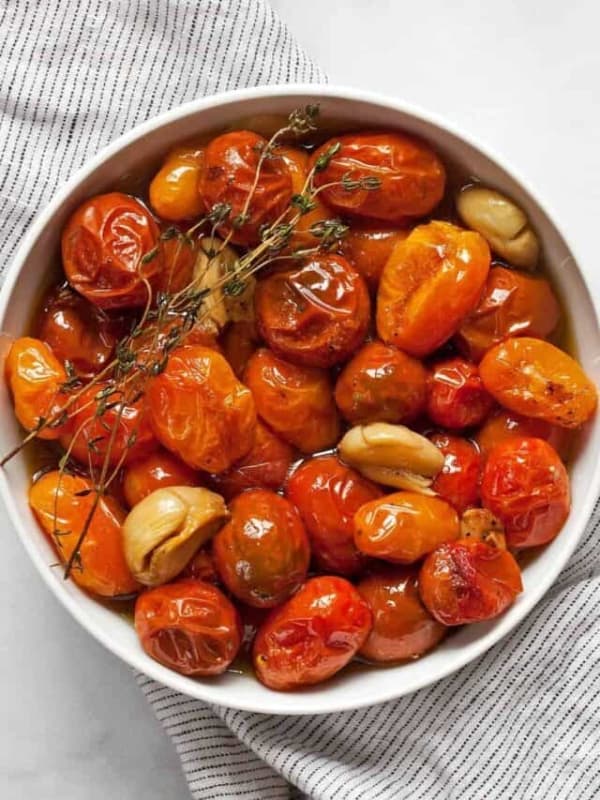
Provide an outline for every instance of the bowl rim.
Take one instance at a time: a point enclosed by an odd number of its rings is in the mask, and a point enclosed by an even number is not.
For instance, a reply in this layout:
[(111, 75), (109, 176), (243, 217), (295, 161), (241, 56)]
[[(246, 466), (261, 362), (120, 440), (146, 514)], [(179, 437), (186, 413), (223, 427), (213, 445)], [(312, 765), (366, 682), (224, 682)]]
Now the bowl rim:
[[(101, 623), (87, 619), (75, 597), (60, 588), (61, 584), (53, 578), (47, 564), (27, 533), (27, 526), (22, 519), (5, 470), (0, 468), (0, 493), (5, 503), (9, 517), (26, 551), (52, 593), (79, 623), (111, 652), (133, 668), (162, 684), (189, 697), (250, 712), (297, 715), (339, 712), (361, 708), (396, 699), (428, 686), (452, 674), (476, 659), (518, 626), (545, 594), (567, 564), (580, 541), (593, 510), (600, 487), (600, 458), (592, 472), (585, 495), (577, 510), (570, 541), (540, 581), (524, 595), (509, 621), (504, 618), (483, 636), (471, 643), (462, 656), (456, 655), (450, 665), (429, 671), (421, 678), (406, 682), (394, 689), (385, 689), (386, 684), (381, 682), (382, 689), (365, 695), (349, 696), (347, 702), (326, 701), (324, 697), (303, 692), (274, 694), (276, 708), (266, 711), (261, 701), (240, 701), (224, 702), (223, 691), (209, 682), (193, 681), (154, 662), (140, 649), (133, 653), (127, 645), (114, 642)], [(575, 249), (565, 234), (557, 217), (546, 201), (542, 201), (527, 179), (503, 156), (442, 116), (385, 94), (348, 86), (293, 83), (237, 89), (189, 101), (139, 124), (113, 141), (84, 163), (55, 193), (47, 205), (35, 216), (8, 266), (0, 292), (0, 331), (14, 289), (30, 250), (56, 211), (85, 178), (125, 147), (158, 128), (206, 109), (231, 105), (240, 101), (278, 97), (311, 96), (377, 105), (417, 118), (462, 140), (498, 165), (528, 193), (534, 202), (547, 216), (575, 259), (575, 264), (598, 326), (598, 307), (590, 290)], [(303, 696), (301, 709), (297, 703), (287, 704), (286, 697), (297, 698)]]

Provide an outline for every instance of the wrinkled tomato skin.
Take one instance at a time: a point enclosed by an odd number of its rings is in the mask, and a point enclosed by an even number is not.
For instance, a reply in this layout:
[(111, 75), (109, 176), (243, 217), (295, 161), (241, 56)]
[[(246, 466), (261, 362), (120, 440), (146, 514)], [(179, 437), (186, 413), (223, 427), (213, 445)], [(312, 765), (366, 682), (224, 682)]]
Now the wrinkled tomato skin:
[(319, 254), (313, 256), (297, 269), (285, 272), (276, 272), (258, 283), (255, 295), (255, 306), (259, 331), (272, 350), (278, 355), (300, 365), (328, 368), (348, 358), (365, 339), (370, 319), (370, 304), (367, 288), (360, 276), (343, 257), (335, 254)]
[(219, 577), (210, 545), (200, 549), (188, 563), (179, 576), (181, 578), (188, 578), (215, 584), (219, 584)]
[(166, 450), (160, 450), (132, 463), (126, 468), (123, 480), (123, 490), (125, 499), (129, 507), (132, 508), (143, 499), (158, 489), (173, 486), (195, 486), (202, 485), (199, 474)]
[(220, 338), (220, 343), (225, 357), (236, 375), (240, 378), (242, 377), (248, 361), (250, 357), (256, 350), (260, 342), (260, 337), (257, 330), (255, 322), (243, 321), (229, 323)]
[(212, 476), (212, 481), (219, 492), (226, 498), (231, 498), (247, 489), (256, 488), (267, 488), (276, 491), (280, 489), (284, 482), (294, 459), (295, 451), (290, 445), (275, 434), (259, 420), (256, 426), (254, 442), (248, 454), (225, 472)]
[(374, 422), (407, 423), (418, 417), (425, 409), (427, 390), (427, 372), (419, 361), (390, 345), (377, 341), (366, 343), (344, 368), (337, 381), (335, 389), (336, 404), (347, 421), (353, 424), (365, 424)]
[(232, 221), (243, 213), (251, 188), (254, 183), (260, 158), (260, 150), (267, 145), (267, 141), (257, 134), (249, 131), (233, 131), (214, 138), (206, 147), (200, 187), (200, 192), (207, 212), (218, 203), (226, 203), (232, 208), (229, 217), (219, 228), (220, 235), (230, 236), (233, 243), (245, 246), (252, 246), (260, 243), (260, 226), (272, 223), (283, 213), (289, 204), (292, 194), (292, 178), (284, 160), (280, 158), (267, 158), (263, 160), (258, 179), (247, 213), (247, 221), (235, 228)]
[[(80, 548), (80, 563), (75, 562), (71, 574), (72, 579), (82, 588), (94, 594), (105, 597), (115, 597), (132, 594), (141, 588), (127, 566), (123, 552), (121, 526), (125, 518), (125, 512), (113, 498), (105, 496), (100, 499)], [(29, 493), (29, 503), (42, 528), (52, 543), (62, 563), (66, 563), (73, 553), (94, 501), (93, 484), (88, 478), (53, 471), (45, 474), (31, 486)]]
[(200, 146), (189, 145), (175, 148), (168, 153), (162, 166), (150, 183), (149, 192), (150, 205), (157, 216), (164, 220), (176, 222), (192, 219), (201, 215), (204, 209), (204, 204), (199, 192), (204, 156), (204, 149)]
[(458, 430), (468, 427), (480, 425), (488, 416), (494, 406), (494, 401), (483, 385), (476, 365), (461, 358), (451, 358), (437, 363), (432, 369), (428, 384), (427, 413), (432, 422), (442, 427)]
[(310, 556), (310, 547), (304, 526), (297, 511), (289, 501), (269, 490), (252, 489), (237, 496), (230, 505), (231, 517), (227, 524), (218, 532), (213, 541), (213, 553), (218, 573), (225, 586), (238, 598), (249, 605), (261, 608), (271, 608), (281, 603), (300, 586), (306, 577)]
[(431, 488), (435, 492), (454, 507), (459, 514), (468, 508), (478, 505), (479, 497), (479, 485), (481, 473), (481, 456), (476, 446), (467, 439), (443, 433), (435, 433), (428, 438), (441, 450), (444, 456), (444, 465), (441, 471), (436, 477)]
[(577, 428), (591, 417), (597, 407), (597, 389), (574, 359), (556, 347), (545, 341), (528, 337), (508, 339), (489, 350), (480, 363), (480, 375), (487, 390), (504, 408), (522, 415), (540, 419), (551, 424), (566, 428)]
[[(331, 214), (317, 195), (313, 197), (314, 208), (299, 217), (289, 243), (289, 249), (296, 249), (314, 247), (318, 244), (318, 240), (310, 231), (311, 226), (330, 218)], [(293, 193), (298, 195), (305, 194), (305, 186), (309, 168), (309, 157), (306, 152), (295, 148), (283, 146), (277, 149), (276, 157), (281, 158), (286, 166), (291, 176)]]
[(163, 258), (159, 248), (155, 256), (143, 263), (144, 257), (154, 251), (159, 243), (159, 228), (151, 215), (139, 200), (125, 194), (114, 192), (91, 198), (83, 203), (70, 218), (62, 233), (62, 255), (64, 271), (71, 286), (89, 300), (104, 309), (127, 308), (142, 306), (148, 301), (148, 291), (143, 278), (153, 285), (163, 268)]
[(520, 549), (545, 544), (554, 539), (561, 529), (569, 513), (570, 507), (570, 491), (568, 474), (557, 453), (548, 443), (540, 439), (524, 437), (510, 439), (494, 447), (488, 455), (482, 477), (481, 494), (483, 504), (504, 523), (507, 546)]
[(371, 574), (361, 579), (357, 586), (357, 590), (370, 607), (373, 615), (373, 626), (369, 635), (359, 652), (362, 657), (373, 662), (392, 662), (416, 659), (437, 645), (446, 634), (446, 628), (432, 617), (422, 603), (418, 590), (418, 572), (413, 568), (393, 567), (389, 568), (381, 567)]
[(350, 576), (362, 570), (364, 560), (354, 544), (353, 516), (363, 504), (382, 496), (381, 490), (354, 470), (341, 463), (333, 454), (313, 458), (306, 461), (293, 472), (286, 483), (285, 494), (299, 511), (309, 535), (314, 562), (320, 571)]
[(516, 336), (527, 336), (545, 339), (551, 335), (558, 325), (561, 314), (559, 303), (547, 280), (499, 266), (493, 266), (489, 273), (481, 299), (476, 307), (462, 324), (455, 338), (457, 346), (470, 359), (479, 362), (487, 350), (507, 337)]
[(499, 410), (489, 417), (475, 435), (475, 441), (484, 460), (495, 446), (511, 438), (530, 437), (538, 438), (548, 442), (559, 454), (564, 462), (569, 454), (571, 442), (571, 437), (567, 430), (550, 424), (542, 420), (523, 416), (503, 409)]
[(151, 380), (146, 391), (147, 405), (152, 426), (159, 441), (192, 468), (216, 473), (224, 471), (249, 452), (254, 440), (256, 421), (256, 412), (251, 392), (237, 379), (224, 357), (215, 351), (200, 345), (189, 345), (173, 351), (163, 372)]
[(396, 245), (384, 268), (378, 290), (376, 319), (379, 336), (384, 342), (395, 345), (413, 356), (420, 357), (428, 355), (445, 343), (458, 329), (465, 318), (477, 304), (486, 281), (490, 263), (490, 250), (485, 240), (477, 233), (461, 229), (447, 222), (434, 221), (414, 229), (407, 238)]
[(137, 599), (135, 609), (135, 627), (143, 649), (149, 656), (163, 665), (179, 673), (190, 676), (209, 676), (222, 674), (235, 658), (241, 645), (242, 630), (238, 612), (225, 595), (215, 586), (209, 583), (191, 579), (182, 579), (145, 591)]
[(326, 449), (334, 445), (339, 438), (341, 429), (339, 417), (335, 406), (330, 378), (327, 372), (316, 368), (297, 366), (279, 358), (268, 349), (262, 348), (255, 352), (249, 360), (244, 375), (245, 384), (252, 390), (259, 416), (279, 435), (302, 452), (311, 453)]
[(444, 500), (412, 492), (403, 491), (393, 493), (365, 504), (356, 512), (354, 519), (354, 535), (357, 548), (366, 555), (394, 563), (409, 564), (415, 562), (442, 544), (457, 539), (459, 535), (459, 521), (455, 510)]
[(470, 539), (462, 539), (442, 546), (427, 556), (419, 572), (419, 589), (422, 601), (433, 617), (447, 627), (483, 621), (497, 616), (507, 609), (522, 590), (521, 573), (518, 565), (511, 553), (481, 541)]
[(339, 141), (341, 148), (330, 160), (326, 168), (315, 173), (314, 184), (319, 187), (332, 183), (340, 183), (346, 174), (352, 181), (367, 178), (376, 178), (380, 181), (379, 188), (370, 190), (361, 188), (349, 191), (339, 184), (322, 190), (321, 195), (324, 203), (338, 213), (373, 219), (396, 224), (404, 222), (407, 218), (424, 216), (432, 211), (442, 198), (445, 185), (445, 169), (437, 156), (425, 143), (407, 135), (395, 133), (366, 133), (341, 136), (327, 142), (315, 152), (312, 158), (312, 166), (333, 145)]
[(364, 644), (372, 625), (371, 611), (354, 586), (344, 578), (332, 576), (318, 576), (308, 580), (292, 598), (271, 613), (256, 635), (253, 650), (253, 662), (257, 678), (269, 688), (277, 690), (292, 690), (325, 681), (344, 667)]
[(163, 262), (163, 268), (154, 283), (156, 291), (160, 291), (169, 294), (174, 294), (186, 288), (192, 282), (196, 256), (195, 249), (191, 243), (178, 237), (174, 237), (160, 242), (160, 246)]
[(371, 292), (376, 292), (385, 265), (397, 243), (405, 239), (409, 233), (409, 229), (373, 227), (356, 227), (352, 226), (340, 244), (340, 250), (342, 254), (363, 278)]

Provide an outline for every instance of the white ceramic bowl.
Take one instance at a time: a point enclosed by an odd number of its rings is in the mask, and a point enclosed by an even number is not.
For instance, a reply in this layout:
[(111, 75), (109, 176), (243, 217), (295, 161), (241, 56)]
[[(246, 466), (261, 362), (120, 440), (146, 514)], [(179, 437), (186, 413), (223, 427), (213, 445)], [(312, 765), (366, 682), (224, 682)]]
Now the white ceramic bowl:
[[(26, 333), (36, 300), (58, 262), (60, 232), (69, 214), (84, 198), (129, 183), (156, 163), (174, 143), (205, 131), (213, 131), (255, 114), (287, 114), (294, 107), (319, 101), (323, 117), (370, 128), (397, 128), (425, 137), (445, 160), (457, 163), (465, 172), (508, 194), (523, 206), (541, 237), (549, 270), (569, 312), (579, 358), (592, 379), (600, 379), (600, 336), (595, 311), (574, 255), (552, 218), (527, 186), (504, 161), (492, 156), (466, 135), (426, 113), (408, 107), (395, 100), (352, 89), (312, 86), (286, 86), (242, 90), (188, 103), (137, 127), (93, 158), (57, 194), (32, 225), (8, 271), (0, 299), (0, 330), (12, 337)], [(303, 714), (339, 711), (393, 699), (439, 680), (476, 658), (515, 627), (545, 593), (575, 549), (593, 508), (600, 482), (600, 418), (587, 428), (571, 473), (573, 502), (572, 512), (560, 536), (531, 561), (524, 570), (524, 591), (510, 610), (492, 622), (467, 626), (420, 660), (400, 666), (343, 672), (323, 685), (295, 693), (277, 693), (265, 688), (251, 675), (228, 674), (216, 679), (194, 680), (168, 670), (144, 654), (131, 624), (82, 592), (71, 581), (63, 581), (59, 570), (49, 568), (56, 558), (26, 503), (31, 474), (21, 455), (0, 472), (0, 490), (20, 538), (44, 580), (70, 613), (97, 639), (134, 668), (187, 695), (226, 706), (275, 714)], [(4, 384), (0, 391), (1, 428), (0, 452), (7, 452), (21, 437)], [(9, 339), (3, 336), (5, 350)]]

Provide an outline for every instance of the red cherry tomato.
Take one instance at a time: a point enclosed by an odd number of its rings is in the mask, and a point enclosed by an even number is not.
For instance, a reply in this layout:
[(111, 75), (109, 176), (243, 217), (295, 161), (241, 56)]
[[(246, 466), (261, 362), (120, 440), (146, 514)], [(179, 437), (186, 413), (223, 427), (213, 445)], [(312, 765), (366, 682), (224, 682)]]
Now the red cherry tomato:
[(179, 578), (189, 578), (214, 584), (219, 584), (219, 577), (213, 555), (210, 546), (205, 546), (198, 551), (182, 571)]
[(340, 244), (340, 250), (342, 254), (363, 278), (371, 291), (376, 291), (385, 265), (397, 243), (405, 239), (410, 233), (409, 229), (370, 227), (358, 227), (352, 226)]
[(369, 607), (352, 584), (340, 577), (318, 576), (307, 581), (296, 594), (280, 607), (274, 610), (258, 631), (253, 648), (253, 660), (256, 674), (260, 681), (270, 688), (278, 690), (290, 690), (325, 681), (345, 666), (364, 644), (372, 625), (372, 615)]
[(161, 450), (131, 464), (126, 468), (123, 480), (123, 491), (127, 504), (131, 508), (157, 489), (173, 486), (196, 486), (201, 485), (200, 475), (167, 451)]
[[(329, 211), (322, 203), (318, 195), (313, 196), (314, 208), (301, 216), (295, 225), (289, 244), (291, 250), (314, 247), (318, 244), (318, 240), (311, 232), (311, 226), (324, 220), (329, 219), (331, 215)], [(304, 194), (309, 168), (309, 157), (307, 152), (286, 146), (277, 148), (276, 156), (282, 159), (290, 172), (294, 194)]]
[(525, 548), (545, 544), (553, 539), (560, 531), (568, 515), (570, 508), (569, 478), (565, 468), (555, 450), (541, 439), (523, 437), (509, 439), (493, 448), (488, 456), (483, 473), (481, 495), (483, 504), (504, 523), (508, 546), (515, 548)]
[(460, 358), (452, 358), (437, 363), (433, 368), (428, 385), (427, 414), (436, 425), (452, 429), (460, 429), (481, 424), (489, 414), (494, 405), (494, 400), (484, 387), (475, 365)]
[(432, 485), (432, 489), (456, 509), (460, 513), (472, 506), (477, 505), (479, 498), (479, 486), (481, 466), (481, 457), (476, 447), (468, 440), (459, 437), (441, 433), (430, 435), (431, 440), (444, 454), (444, 465), (441, 472), (437, 475)]
[(220, 343), (222, 347), (224, 355), (236, 375), (241, 378), (250, 357), (256, 350), (261, 340), (254, 322), (242, 321), (230, 323), (220, 338)]
[(487, 419), (475, 436), (475, 440), (481, 452), (483, 458), (486, 458), (490, 451), (498, 444), (511, 438), (532, 437), (545, 440), (557, 451), (563, 460), (568, 456), (571, 443), (569, 432), (542, 420), (523, 416), (512, 412), (500, 409)]
[(241, 645), (242, 631), (239, 616), (234, 606), (218, 588), (208, 583), (190, 579), (184, 579), (148, 590), (139, 596), (135, 609), (135, 627), (144, 651), (152, 658), (167, 667), (184, 675), (197, 676), (217, 675), (223, 673), (235, 658)]

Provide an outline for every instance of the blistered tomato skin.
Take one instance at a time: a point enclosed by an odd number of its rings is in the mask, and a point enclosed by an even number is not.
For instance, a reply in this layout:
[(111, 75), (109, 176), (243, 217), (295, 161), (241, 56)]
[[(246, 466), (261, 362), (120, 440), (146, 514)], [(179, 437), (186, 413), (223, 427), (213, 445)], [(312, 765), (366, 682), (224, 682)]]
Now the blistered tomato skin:
[(366, 335), (370, 317), (370, 302), (365, 282), (342, 256), (334, 254), (320, 254), (313, 256), (298, 268), (287, 272), (276, 272), (258, 283), (255, 295), (255, 305), (259, 331), (274, 352), (292, 362), (302, 365), (326, 368), (343, 361), (359, 347)]
[[(123, 509), (110, 497), (105, 496), (100, 499), (80, 548), (80, 558), (73, 566), (70, 577), (82, 588), (102, 597), (115, 597), (132, 594), (140, 589), (126, 563), (123, 551), (121, 529), (125, 516)], [(29, 492), (29, 503), (45, 533), (52, 542), (61, 561), (65, 564), (72, 555), (81, 532), (94, 502), (93, 484), (88, 478), (53, 471), (45, 474), (33, 484)]]
[(438, 433), (430, 436), (431, 441), (442, 451), (445, 461), (442, 469), (435, 479), (431, 487), (440, 497), (448, 502), (460, 513), (470, 507), (477, 505), (479, 500), (479, 487), (481, 472), (481, 456), (476, 446), (467, 439), (443, 433)]
[(487, 543), (471, 539), (462, 539), (443, 546), (431, 553), (425, 560), (419, 574), (419, 591), (424, 604), (435, 619), (447, 627), (483, 621), (497, 616), (508, 608), (522, 590), (521, 572), (518, 565), (511, 553)]
[(152, 426), (159, 441), (192, 468), (216, 473), (224, 471), (248, 453), (253, 444), (256, 424), (256, 412), (251, 392), (236, 377), (223, 356), (211, 349), (198, 345), (191, 345), (174, 350), (170, 356), (165, 370), (149, 383), (146, 393), (147, 405)]
[(464, 230), (446, 222), (435, 221), (415, 228), (407, 238), (396, 246), (384, 268), (377, 296), (377, 329), (381, 339), (417, 357), (426, 356), (446, 342), (456, 331), (478, 302), (488, 274), (490, 263), (490, 251), (486, 241), (477, 233)]
[(406, 423), (415, 419), (425, 408), (427, 392), (427, 372), (419, 361), (392, 346), (374, 340), (363, 346), (349, 363), (345, 366), (336, 383), (335, 394), (336, 403), (345, 419), (352, 424), (366, 424), (374, 422)]
[[(311, 164), (315, 165), (320, 157), (338, 142), (341, 146), (324, 170), (315, 173), (314, 184), (319, 187), (332, 183), (339, 184), (324, 189), (321, 194), (322, 200), (336, 212), (393, 223), (404, 223), (407, 218), (423, 216), (432, 211), (442, 198), (445, 185), (445, 170), (440, 160), (427, 145), (415, 138), (395, 133), (366, 133), (341, 136), (328, 141), (314, 153)], [(378, 178), (380, 188), (347, 190), (340, 183), (345, 176), (355, 181), (367, 178)]]
[(253, 393), (258, 413), (271, 429), (302, 452), (311, 453), (333, 446), (340, 437), (340, 419), (334, 402), (331, 381), (327, 372), (316, 368), (297, 366), (279, 358), (268, 349), (262, 348), (255, 352), (249, 360), (244, 375), (244, 381)]
[(261, 608), (271, 608), (281, 603), (300, 586), (306, 577), (310, 556), (310, 547), (304, 526), (297, 511), (289, 501), (269, 490), (253, 489), (238, 495), (230, 505), (231, 519), (217, 534), (213, 541), (213, 553), (218, 573), (222, 581), (235, 596), (249, 605)]
[(340, 250), (342, 254), (363, 278), (372, 292), (376, 291), (385, 265), (395, 246), (398, 242), (403, 240), (409, 235), (410, 229), (374, 227), (352, 227), (340, 243)]
[(488, 455), (483, 474), (481, 488), (482, 503), (504, 523), (507, 545), (513, 548), (526, 548), (545, 544), (555, 538), (562, 528), (570, 509), (570, 494), (568, 474), (557, 453), (548, 443), (540, 439), (524, 437), (510, 439), (494, 447)]
[(65, 273), (71, 286), (89, 300), (104, 309), (141, 307), (148, 301), (148, 289), (143, 279), (153, 284), (164, 267), (161, 250), (144, 262), (144, 258), (159, 246), (159, 229), (154, 219), (142, 203), (129, 195), (115, 192), (91, 198), (83, 203), (70, 218), (62, 233), (62, 256)]
[(384, 567), (365, 577), (357, 585), (357, 589), (363, 598), (369, 605), (373, 614), (373, 626), (369, 635), (359, 652), (362, 657), (374, 662), (394, 662), (417, 658), (432, 649), (442, 640), (446, 633), (446, 628), (433, 618), (422, 603), (418, 590), (418, 573), (414, 568), (392, 567)]
[(444, 543), (457, 539), (459, 535), (459, 521), (456, 511), (446, 502), (438, 498), (407, 491), (393, 493), (365, 504), (358, 510), (354, 517), (355, 541), (357, 548), (366, 555), (394, 563), (409, 564), (417, 561), (425, 555)]
[(284, 160), (280, 158), (267, 158), (263, 160), (253, 194), (249, 204), (246, 221), (238, 220), (244, 212), (251, 188), (255, 182), (261, 151), (267, 144), (266, 139), (251, 131), (233, 131), (217, 137), (210, 142), (205, 149), (204, 164), (200, 185), (200, 192), (207, 212), (218, 203), (228, 204), (231, 208), (230, 216), (219, 228), (220, 235), (230, 235), (232, 243), (247, 246), (259, 244), (261, 226), (272, 223), (285, 211), (292, 197), (292, 178)]
[(359, 572), (365, 560), (355, 547), (353, 517), (361, 506), (382, 496), (381, 490), (354, 470), (341, 463), (337, 457), (332, 455), (317, 457), (307, 460), (294, 471), (286, 483), (285, 494), (298, 509), (309, 534), (313, 559), (320, 571), (350, 576)]
[(365, 642), (372, 625), (372, 615), (369, 607), (352, 584), (343, 578), (331, 576), (318, 576), (308, 580), (294, 596), (281, 606), (273, 611), (258, 631), (253, 648), (253, 662), (257, 678), (269, 688), (283, 691), (296, 689), (325, 681), (346, 666)]
[(177, 581), (145, 591), (137, 600), (135, 610), (135, 627), (144, 651), (152, 658), (168, 668), (185, 675), (194, 676), (209, 676), (222, 674), (234, 659), (241, 645), (242, 631), (240, 620), (236, 609), (224, 594), (215, 586), (209, 583), (191, 579), (182, 579)]
[(149, 190), (150, 205), (156, 214), (162, 219), (175, 222), (192, 219), (201, 215), (204, 209), (204, 204), (199, 192), (199, 187), (204, 157), (203, 147), (190, 145), (175, 148), (168, 153), (162, 166), (152, 180)]
[(496, 413), (490, 416), (475, 435), (475, 440), (484, 459), (495, 446), (511, 438), (532, 437), (545, 440), (557, 451), (563, 460), (568, 455), (570, 447), (570, 436), (568, 431), (539, 419), (523, 416), (500, 408)]
[(167, 451), (161, 450), (136, 461), (126, 468), (123, 481), (123, 492), (130, 509), (155, 490), (172, 486), (197, 486), (201, 483), (199, 474)]
[(436, 363), (432, 369), (428, 384), (427, 413), (430, 419), (437, 425), (451, 429), (460, 429), (480, 425), (487, 417), (494, 406), (494, 401), (483, 385), (476, 365), (461, 358), (452, 358)]

